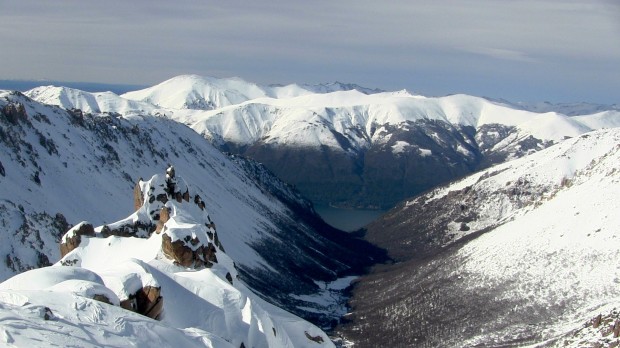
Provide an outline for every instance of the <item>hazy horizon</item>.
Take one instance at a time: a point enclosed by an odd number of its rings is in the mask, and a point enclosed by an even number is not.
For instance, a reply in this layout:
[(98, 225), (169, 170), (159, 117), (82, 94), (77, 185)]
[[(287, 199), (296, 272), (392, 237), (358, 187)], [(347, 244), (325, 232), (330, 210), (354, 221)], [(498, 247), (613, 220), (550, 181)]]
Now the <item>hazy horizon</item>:
[(585, 102), (612, 104), (620, 102), (620, 3), (608, 0), (529, 0), (517, 1), (459, 0), (376, 3), (347, 0), (337, 1), (249, 3), (235, 0), (223, 3), (205, 2), (124, 1), (112, 0), (103, 3), (66, 0), (48, 2), (22, 0), (3, 2), (0, 6), (0, 79), (67, 81), (121, 85), (150, 86), (184, 73), (224, 78), (236, 76), (262, 85), (300, 83), (313, 84), (338, 81), (387, 90), (405, 89), (423, 95), (435, 96), (459, 93), (518, 101)]

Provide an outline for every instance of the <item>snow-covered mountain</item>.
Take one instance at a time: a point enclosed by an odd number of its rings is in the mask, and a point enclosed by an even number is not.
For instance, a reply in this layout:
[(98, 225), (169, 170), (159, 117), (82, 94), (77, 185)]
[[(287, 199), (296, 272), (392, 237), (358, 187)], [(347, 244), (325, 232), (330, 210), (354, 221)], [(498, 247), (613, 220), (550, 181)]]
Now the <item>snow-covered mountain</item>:
[[(573, 137), (595, 129), (620, 126), (620, 111), (612, 110), (572, 117), (556, 112), (536, 113), (511, 104), (464, 95), (429, 98), (411, 94), (406, 91), (377, 93), (354, 85), (337, 84), (316, 88), (294, 85), (278, 87), (264, 87), (237, 79), (215, 79), (185, 74), (150, 88), (125, 94), (114, 103), (98, 103), (96, 107), (87, 102), (98, 97), (67, 98), (58, 91), (30, 90), (28, 95), (42, 102), (69, 107), (87, 106), (91, 109), (124, 114), (131, 113), (127, 106), (134, 105), (142, 112), (163, 115), (186, 124), (205, 137), (221, 150), (245, 155), (261, 162), (286, 182), (293, 184), (315, 203), (347, 206), (390, 207), (402, 199), (488, 166), (540, 150), (567, 137)], [(144, 104), (149, 104), (156, 109), (149, 110)]]
[[(87, 222), (81, 222), (66, 233), (61, 240), (62, 258), (55, 266), (24, 272), (0, 284), (0, 314), (3, 318), (3, 342), (20, 346), (34, 346), (40, 344), (40, 338), (46, 336), (46, 345), (71, 346), (123, 346), (127, 345), (181, 347), (334, 347), (333, 343), (319, 328), (266, 302), (254, 294), (239, 281), (233, 261), (224, 251), (214, 224), (205, 209), (205, 203), (181, 177), (176, 175), (173, 167), (169, 167), (166, 175), (154, 175), (149, 181), (139, 181), (135, 191), (135, 212), (123, 220), (95, 228)], [(132, 316), (128, 311), (136, 312), (146, 317)]]
[(599, 113), (607, 111), (620, 111), (620, 105), (616, 104), (609, 105), (607, 104), (601, 104), (581, 102), (571, 103), (554, 103), (546, 102), (530, 103), (520, 102), (512, 103), (508, 102), (510, 105), (530, 111), (539, 113), (552, 112), (561, 113), (570, 116), (574, 116)]
[(1, 239), (0, 255), (4, 261), (0, 267), (0, 279), (5, 279), (17, 273), (56, 262), (60, 257), (58, 245), (61, 234), (84, 219), (95, 226), (113, 223), (133, 208), (132, 192), (139, 178), (148, 178), (172, 163), (205, 202), (206, 208), (217, 225), (220, 239), (230, 257), (236, 261), (241, 279), (253, 290), (273, 303), (317, 322), (325, 323), (339, 316), (344, 301), (340, 291), (328, 289), (324, 285), (367, 265), (376, 254), (373, 249), (347, 235), (324, 224), (312, 210), (311, 205), (289, 186), (282, 183), (263, 167), (252, 161), (225, 156), (190, 128), (164, 117), (135, 114), (86, 114), (79, 110), (67, 110), (37, 102), (18, 92), (1, 91), (0, 96), (0, 212)]
[(152, 87), (137, 91), (125, 93), (121, 97), (132, 100), (146, 102), (163, 108), (176, 109), (210, 110), (241, 103), (249, 100), (266, 97), (275, 98), (289, 98), (304, 95), (356, 89), (364, 93), (371, 93), (379, 91), (366, 88), (353, 84), (346, 84), (338, 82), (314, 85), (299, 85), (295, 84), (263, 86), (248, 82), (238, 77), (224, 79), (194, 75), (182, 75), (170, 79)]
[(95, 93), (87, 92), (67, 87), (47, 86), (41, 86), (25, 92), (31, 98), (46, 104), (56, 105), (66, 109), (79, 109), (83, 112), (88, 113), (117, 113), (125, 115), (130, 114), (150, 114), (155, 112), (158, 108), (149, 103), (139, 102), (123, 98), (111, 92), (99, 92)]
[[(587, 133), (528, 156), (496, 166), (402, 203), (382, 218), (368, 226), (367, 239), (385, 248), (397, 263), (381, 268), (359, 281), (351, 302), (354, 311), (347, 317), (352, 321), (342, 329), (343, 334), (361, 347), (386, 346), (454, 347), (493, 346), (581, 347), (620, 343), (620, 339), (613, 335), (618, 317), (617, 308), (620, 298), (618, 258), (620, 260), (620, 204), (617, 198), (620, 194), (620, 128)], [(600, 314), (597, 324), (593, 321)]]

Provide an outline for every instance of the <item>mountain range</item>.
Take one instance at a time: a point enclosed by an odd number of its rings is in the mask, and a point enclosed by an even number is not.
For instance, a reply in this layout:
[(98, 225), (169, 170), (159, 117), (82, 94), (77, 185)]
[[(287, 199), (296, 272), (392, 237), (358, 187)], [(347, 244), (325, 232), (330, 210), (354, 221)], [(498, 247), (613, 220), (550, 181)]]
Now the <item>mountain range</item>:
[[(569, 346), (614, 346), (620, 343), (620, 315), (618, 311), (617, 229), (618, 161), (620, 115), (616, 107), (590, 104), (530, 105), (462, 95), (428, 98), (404, 91), (387, 92), (346, 84), (262, 86), (235, 78), (222, 80), (186, 74), (146, 89), (119, 95), (109, 92), (92, 93), (64, 87), (44, 86), (25, 92), (0, 91), (0, 239), (0, 282), (0, 342), (15, 346), (35, 345), (45, 339), (51, 345), (100, 346), (104, 345), (248, 347), (391, 346)], [(394, 208), (359, 233), (347, 234), (326, 225), (314, 211), (313, 203), (352, 207)]]
[(345, 298), (341, 288), (328, 285), (348, 280), (380, 257), (381, 253), (371, 246), (325, 224), (314, 212), (310, 203), (256, 162), (221, 153), (190, 128), (167, 118), (147, 115), (128, 114), (123, 116), (107, 113), (87, 114), (77, 109), (66, 109), (40, 103), (18, 92), (2, 91), (0, 95), (0, 182), (0, 223), (2, 234), (0, 276), (2, 280), (31, 269), (54, 264), (61, 258), (59, 244), (64, 233), (84, 220), (95, 226), (109, 225), (134, 210), (134, 190), (139, 180), (163, 172), (171, 163), (193, 188), (193, 195), (199, 195), (219, 232), (219, 240), (235, 263), (239, 277), (253, 292), (273, 303), (323, 326), (328, 326), (345, 312)]
[[(576, 136), (595, 129), (618, 126), (618, 112), (614, 107), (588, 115), (569, 116), (556, 112), (533, 113), (524, 107), (466, 95), (456, 95), (434, 98), (413, 95), (406, 91), (382, 92), (351, 85), (339, 84), (316, 86), (291, 85), (278, 87), (264, 87), (237, 79), (216, 79), (184, 74), (152, 87), (118, 96), (111, 93), (90, 93), (59, 87), (41, 87), (25, 93), (32, 98), (44, 103), (91, 112), (162, 115), (188, 125), (222, 151), (238, 154), (257, 160), (316, 204), (348, 207), (389, 208), (406, 198), (440, 184), (495, 164), (539, 150), (568, 137)], [(588, 110), (583, 104), (578, 104), (574, 112)], [(566, 111), (569, 107), (563, 104), (559, 109)]]

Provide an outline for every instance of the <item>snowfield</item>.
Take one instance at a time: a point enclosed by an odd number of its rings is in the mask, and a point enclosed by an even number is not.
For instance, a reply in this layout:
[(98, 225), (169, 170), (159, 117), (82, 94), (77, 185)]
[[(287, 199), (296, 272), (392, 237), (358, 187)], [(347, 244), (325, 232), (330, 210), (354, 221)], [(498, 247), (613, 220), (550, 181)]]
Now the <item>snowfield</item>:
[[(183, 74), (152, 87), (118, 96), (107, 93), (91, 93), (55, 87), (41, 87), (25, 93), (36, 100), (69, 109), (74, 108), (125, 115), (146, 114), (164, 117), (186, 124), (222, 151), (246, 156), (262, 163), (284, 181), (295, 186), (315, 204), (345, 207), (390, 208), (404, 199), (489, 166), (532, 153), (569, 137), (574, 137), (593, 130), (618, 126), (620, 112), (611, 106), (607, 109), (601, 106), (590, 109), (577, 105), (575, 110), (596, 110), (592, 113), (568, 116), (552, 109), (534, 113), (518, 105), (461, 94), (438, 97), (424, 97), (404, 91), (389, 92), (369, 90), (355, 85), (305, 86), (294, 85), (274, 87), (260, 86), (238, 78), (220, 79)], [(568, 111), (565, 105), (557, 110)]]
[[(149, 88), (117, 96), (112, 93), (90, 93), (63, 87), (39, 87), (25, 93), (36, 101), (68, 108), (79, 108), (86, 112), (113, 112), (122, 114), (145, 113), (164, 115), (189, 125), (212, 141), (220, 140), (242, 145), (261, 141), (289, 146), (318, 146), (325, 145), (335, 148), (342, 146), (330, 131), (342, 134), (353, 142), (357, 149), (368, 148), (374, 134), (373, 129), (386, 124), (395, 125), (422, 120), (438, 120), (449, 124), (479, 128), (484, 125), (497, 124), (517, 127), (523, 132), (538, 139), (557, 141), (596, 129), (618, 126), (618, 111), (614, 109), (571, 117), (554, 111), (536, 112), (519, 109), (517, 105), (462, 94), (430, 98), (411, 94), (407, 91), (389, 92), (374, 91), (354, 85), (310, 86), (291, 85), (276, 87), (266, 87), (247, 82), (239, 78), (219, 79), (194, 75), (181, 75)], [(576, 110), (591, 110), (576, 104)], [(356, 135), (361, 130), (365, 136)]]
[[(328, 301), (308, 302), (290, 295), (309, 296), (323, 292), (316, 282), (330, 282), (359, 270), (371, 261), (372, 254), (367, 247), (361, 256), (352, 245), (362, 245), (349, 235), (335, 230), (321, 222), (311, 208), (311, 204), (257, 163), (223, 154), (190, 128), (162, 116), (143, 114), (88, 113), (39, 103), (18, 92), (0, 91), (0, 253), (3, 261), (0, 267), (0, 282), (31, 269), (54, 264), (61, 258), (59, 243), (70, 241), (87, 222), (96, 227), (93, 233), (104, 234), (111, 230), (119, 230), (138, 222), (147, 223), (145, 212), (128, 215), (134, 210), (136, 185), (141, 178), (149, 178), (155, 173), (162, 173), (170, 163), (191, 184), (192, 194), (199, 195), (218, 233), (219, 241), (236, 265), (225, 272), (215, 266), (198, 278), (201, 282), (239, 273), (239, 283), (276, 305), (325, 325), (336, 319), (345, 303), (343, 296), (326, 296)], [(160, 256), (162, 239), (122, 238), (113, 235), (105, 238), (82, 238), (94, 251), (74, 249), (82, 266), (89, 267), (104, 281), (104, 286), (121, 299), (136, 290), (136, 286), (153, 286), (169, 280), (156, 275), (157, 269), (149, 263)], [(186, 211), (170, 211), (175, 217), (167, 224), (172, 242), (188, 237), (202, 225), (193, 221), (196, 207)], [(84, 283), (82, 279), (66, 279), (71, 281), (55, 289), (80, 288), (79, 294), (92, 294), (103, 286), (100, 282)], [(238, 293), (222, 292), (218, 288), (216, 292), (240, 298), (240, 302), (230, 302), (275, 313), (262, 299), (245, 301)], [(146, 237), (145, 228), (137, 228), (137, 237)], [(282, 334), (278, 337), (284, 340), (287, 324), (282, 324)], [(125, 259), (120, 271), (111, 267)], [(227, 317), (226, 311), (220, 310), (217, 318)], [(185, 278), (175, 273), (175, 277), (186, 284)], [(125, 276), (130, 268), (136, 271), (131, 276)], [(219, 265), (228, 260), (222, 255)], [(73, 234), (64, 234), (73, 227)], [(319, 334), (308, 331), (313, 338)], [(107, 296), (112, 304), (117, 301)]]
[[(92, 93), (61, 87), (39, 87), (24, 93), (0, 90), (0, 257), (0, 346), (27, 346), (302, 347), (335, 346), (323, 330), (282, 307), (327, 326), (345, 315), (350, 321), (337, 329), (344, 342), (354, 342), (355, 347), (398, 346), (559, 346), (620, 345), (613, 331), (620, 327), (620, 265), (620, 130), (620, 112), (615, 108), (579, 104), (558, 106), (513, 104), (464, 95), (430, 98), (403, 91), (385, 93), (345, 84), (317, 85), (259, 86), (238, 78), (220, 79), (183, 75), (149, 88), (119, 96), (109, 92)], [(393, 195), (388, 203), (410, 191), (417, 192), (496, 163), (508, 161), (410, 199), (367, 227), (366, 239), (386, 249), (396, 263), (379, 267), (370, 274), (357, 279), (354, 272), (381, 258), (377, 250), (328, 228), (315, 216), (310, 203), (255, 162), (222, 154), (221, 149), (276, 157), (275, 167), (300, 166), (286, 169), (293, 178), (308, 173), (314, 186), (335, 196), (316, 198), (339, 202), (337, 194)], [(346, 313), (344, 289), (355, 284), (351, 313)], [(385, 169), (391, 182), (387, 184), (375, 168)], [(398, 175), (421, 179), (408, 183)], [(173, 164), (178, 176), (169, 174)]]
[[(130, 343), (137, 346), (192, 347), (333, 347), (333, 343), (319, 328), (281, 309), (269, 304), (252, 293), (238, 278), (234, 263), (221, 248), (210, 218), (198, 200), (190, 201), (189, 191), (194, 193), (182, 178), (155, 175), (148, 181), (139, 183), (143, 196), (141, 207), (128, 218), (106, 226), (112, 235), (106, 235), (104, 225), (94, 229), (94, 234), (82, 234), (81, 239), (56, 265), (22, 273), (0, 284), (0, 315), (3, 319), (0, 330), (4, 343), (19, 346), (33, 346), (42, 344), (65, 346), (125, 346)], [(163, 314), (157, 314), (158, 321), (122, 310), (118, 305), (137, 296), (137, 311), (140, 311), (140, 290), (158, 288), (161, 295), (156, 301), (163, 301)], [(63, 245), (70, 243), (87, 224), (83, 223), (77, 225), (63, 236)], [(176, 248), (171, 257), (164, 241), (168, 237), (173, 245), (180, 242), (185, 250), (182, 255)], [(174, 192), (189, 192), (186, 198), (178, 199), (163, 189), (172, 183)], [(205, 249), (188, 265), (179, 264), (186, 259), (175, 259)], [(125, 236), (123, 226), (138, 226), (134, 235)], [(155, 226), (159, 221), (164, 223), (153, 232), (149, 226)], [(169, 219), (164, 222), (163, 210), (169, 211)], [(169, 200), (162, 202), (164, 196), (168, 196)], [(153, 316), (151, 311), (142, 314)], [(102, 302), (92, 301), (98, 297)]]
[[(615, 128), (586, 133), (530, 155), (488, 169), (405, 202), (368, 227), (368, 238), (382, 246), (399, 262), (362, 278), (352, 297), (352, 324), (345, 325), (343, 335), (360, 347), (369, 347), (382, 342), (389, 345), (408, 344), (421, 347), (450, 346), (467, 347), (478, 346), (587, 347), (602, 344), (609, 346), (620, 343), (620, 338), (612, 336), (619, 319), (617, 308), (620, 298), (620, 214), (620, 129)], [(603, 317), (601, 326), (595, 329), (593, 321), (601, 313)]]

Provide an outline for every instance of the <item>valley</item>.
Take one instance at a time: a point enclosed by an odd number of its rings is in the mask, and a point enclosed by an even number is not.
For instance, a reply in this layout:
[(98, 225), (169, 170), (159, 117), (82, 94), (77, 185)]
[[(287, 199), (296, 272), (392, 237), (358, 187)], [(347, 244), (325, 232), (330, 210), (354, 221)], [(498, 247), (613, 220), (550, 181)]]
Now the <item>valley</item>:
[(354, 232), (364, 227), (385, 213), (387, 211), (381, 210), (353, 209), (333, 208), (335, 207), (315, 205), (314, 209), (321, 217), (325, 222), (335, 228), (348, 232)]
[[(87, 288), (123, 302), (129, 283), (119, 287), (107, 266), (116, 266), (116, 277), (138, 277), (144, 286), (157, 283), (163, 293), (162, 316), (154, 333), (157, 342), (165, 342), (165, 329), (190, 346), (201, 340), (214, 346), (305, 347), (343, 345), (357, 347), (581, 346), (620, 343), (616, 336), (595, 331), (590, 321), (602, 312), (613, 325), (619, 292), (617, 195), (620, 187), (620, 111), (612, 105), (525, 105), (465, 95), (426, 97), (404, 91), (388, 92), (346, 84), (263, 86), (235, 78), (225, 80), (184, 74), (149, 88), (118, 95), (111, 92), (88, 92), (65, 87), (43, 86), (24, 92), (0, 91), (1, 255), (0, 315), (21, 317), (24, 324), (39, 320), (23, 307), (21, 283), (34, 287), (26, 302), (53, 302), (57, 312), (75, 322), (81, 319), (65, 310), (75, 296), (89, 296), (86, 290), (78, 292), (62, 282), (90, 281)], [(31, 272), (53, 279), (45, 286), (10, 280)], [(187, 249), (183, 257), (174, 258), (166, 237)], [(59, 254), (58, 245), (81, 235), (73, 250)], [(170, 191), (171, 175), (163, 172), (173, 167), (178, 176), (177, 189)], [(54, 275), (55, 269), (70, 265), (78, 271)], [(183, 316), (193, 306), (205, 320)], [(48, 300), (44, 291), (62, 292), (57, 302)], [(117, 321), (123, 313), (117, 308), (105, 311)], [(108, 335), (117, 336), (110, 322), (104, 322)], [(88, 220), (93, 232), (77, 232)]]

